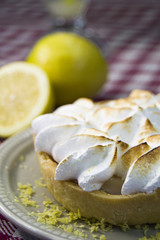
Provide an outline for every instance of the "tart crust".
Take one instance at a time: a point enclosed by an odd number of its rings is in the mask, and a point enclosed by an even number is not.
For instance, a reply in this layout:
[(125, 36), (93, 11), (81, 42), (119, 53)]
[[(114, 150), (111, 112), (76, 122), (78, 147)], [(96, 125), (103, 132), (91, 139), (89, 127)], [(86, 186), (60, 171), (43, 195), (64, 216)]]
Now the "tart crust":
[(86, 192), (81, 189), (75, 182), (71, 181), (55, 181), (54, 176), (57, 164), (48, 154), (41, 152), (36, 154), (37, 156), (44, 179), (49, 191), (59, 203), (61, 203), (65, 208), (74, 212), (80, 211), (81, 216), (88, 218), (92, 218), (93, 217), (99, 220), (103, 219), (107, 222), (114, 225), (119, 225), (127, 223), (127, 224), (132, 225), (151, 223), (156, 223), (160, 222), (160, 188), (150, 194), (146, 193), (140, 193), (129, 195), (113, 195), (103, 191), (102, 190), (90, 192)]

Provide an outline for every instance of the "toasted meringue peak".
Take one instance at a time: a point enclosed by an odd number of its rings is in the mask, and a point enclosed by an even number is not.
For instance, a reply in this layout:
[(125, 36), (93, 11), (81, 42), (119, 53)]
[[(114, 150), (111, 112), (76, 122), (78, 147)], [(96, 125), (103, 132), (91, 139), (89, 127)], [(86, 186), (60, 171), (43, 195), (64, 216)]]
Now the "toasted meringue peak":
[[(63, 162), (62, 160), (56, 169), (55, 175), (55, 179), (60, 181), (63, 175), (63, 180), (73, 179), (77, 178), (79, 184), (82, 189), (86, 191), (91, 191), (99, 189), (102, 185), (104, 181), (108, 180), (113, 174), (116, 166), (116, 148), (114, 143), (113, 143), (106, 146), (99, 146), (99, 145), (92, 147), (87, 148), (81, 155), (77, 155), (77, 153), (75, 153), (71, 155), (67, 158), (67, 162), (64, 158)], [(69, 167), (72, 166), (72, 168)]]
[(92, 128), (83, 128), (85, 129), (80, 129), (82, 130), (78, 133), (83, 134), (84, 134), (96, 136), (103, 136), (107, 138), (109, 138), (108, 134), (105, 132)]
[(133, 162), (134, 162), (140, 157), (151, 149), (150, 146), (146, 143), (142, 143), (140, 144), (135, 146), (131, 148), (122, 155), (120, 159), (119, 157), (117, 161), (118, 161), (116, 171), (116, 175), (122, 177), (122, 179), (125, 179), (128, 171)]
[(156, 147), (158, 148), (155, 148), (143, 155), (134, 162), (133, 163), (130, 168), (127, 175), (124, 183), (122, 187), (122, 194), (130, 194), (140, 192), (146, 192), (150, 193), (160, 187), (160, 173), (159, 175), (160, 169), (160, 147)]
[(56, 115), (52, 114), (44, 114), (46, 115), (42, 115), (38, 117), (32, 121), (32, 128), (34, 133), (37, 134), (43, 129), (50, 126), (56, 126), (68, 124), (68, 125), (73, 124), (74, 124), (78, 123), (77, 119), (71, 116)]
[(76, 101), (72, 104), (70, 104), (64, 105), (55, 110), (55, 113), (58, 114), (73, 117), (79, 120), (81, 120), (85, 118), (86, 118), (87, 115), (89, 110), (93, 108), (91, 107), (94, 107), (94, 105), (92, 101), (86, 98), (87, 99), (81, 98), (83, 99), (80, 99)]
[(85, 191), (91, 191), (100, 189), (105, 183), (116, 176), (123, 182), (121, 190), (121, 194), (130, 194), (140, 192), (151, 192), (160, 187), (160, 176), (159, 172), (160, 160), (160, 94), (155, 95), (148, 91), (135, 89), (128, 97), (114, 100), (103, 101), (95, 103), (91, 100), (86, 98), (80, 98), (72, 104), (65, 105), (60, 107), (50, 114), (46, 114), (38, 117), (32, 122), (32, 128), (35, 135), (36, 133), (35, 148), (37, 152), (41, 151), (52, 155), (53, 159), (58, 163), (55, 176), (56, 180), (67, 180), (72, 179), (76, 180), (81, 188)]
[(83, 107), (88, 109), (92, 109), (94, 106), (94, 104), (92, 100), (87, 98), (81, 98), (77, 100), (74, 102), (75, 105)]
[(156, 96), (151, 93), (151, 92), (144, 90), (133, 90), (129, 96), (129, 100), (141, 107), (144, 108), (154, 105), (155, 101), (156, 101), (155, 97)]
[(160, 93), (156, 95), (155, 94), (155, 99), (156, 103), (155, 103), (157, 108), (159, 108), (160, 110)]
[(97, 108), (107, 107), (118, 108), (124, 108), (137, 109), (138, 111), (139, 107), (136, 103), (135, 103), (130, 100), (128, 99), (130, 98), (122, 98), (120, 99), (104, 101), (96, 103)]
[[(104, 127), (104, 131), (106, 130), (109, 136), (110, 137), (115, 140), (120, 140), (132, 146), (138, 143), (140, 137), (139, 136), (141, 132), (143, 126), (146, 119), (140, 110), (138, 112), (131, 117), (130, 117), (118, 122), (113, 122), (108, 124)], [(135, 130), (136, 127), (136, 132)]]
[(134, 89), (134, 91), (133, 89), (129, 95), (129, 97), (136, 99), (142, 99), (143, 98), (148, 99), (152, 97), (152, 93), (149, 91), (148, 90)]
[(152, 135), (148, 137), (147, 137), (146, 141), (148, 145), (152, 148), (156, 148), (156, 147), (160, 146), (160, 135)]
[(96, 110), (91, 117), (92, 117), (92, 120), (91, 120), (94, 125), (97, 123), (102, 127), (106, 125), (108, 123), (118, 122), (123, 121), (123, 120), (128, 118), (134, 115), (136, 111), (134, 109), (128, 108), (121, 108), (105, 107), (101, 107)]
[(50, 126), (46, 128), (41, 131), (40, 132), (37, 136), (35, 142), (35, 150), (38, 151), (47, 152), (45, 153), (51, 154), (52, 150), (52, 149), (56, 143), (65, 139), (67, 139), (79, 130), (81, 126), (79, 125), (64, 125), (60, 126)]
[(79, 134), (81, 135), (75, 135), (70, 137), (69, 139), (62, 141), (55, 145), (55, 146), (52, 150), (52, 155), (54, 159), (58, 162), (65, 159), (66, 158), (70, 155), (77, 152), (78, 153), (80, 154), (86, 151), (87, 148), (99, 145), (104, 146), (105, 146), (113, 142), (113, 141), (103, 136), (96, 136), (84, 134)]
[(160, 132), (160, 123), (159, 125), (160, 121), (160, 109), (158, 109), (158, 108), (154, 106), (155, 107), (149, 107), (143, 110), (143, 112), (146, 117), (147, 118), (149, 119), (155, 129)]

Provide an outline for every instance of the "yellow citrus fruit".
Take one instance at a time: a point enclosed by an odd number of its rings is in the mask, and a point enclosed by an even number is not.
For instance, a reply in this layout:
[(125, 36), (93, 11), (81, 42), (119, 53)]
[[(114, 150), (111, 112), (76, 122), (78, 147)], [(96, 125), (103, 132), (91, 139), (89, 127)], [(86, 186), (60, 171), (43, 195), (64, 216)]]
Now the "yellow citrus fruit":
[(72, 102), (80, 97), (93, 97), (96, 93), (101, 87), (106, 80), (107, 66), (106, 61), (98, 47), (90, 41), (78, 35), (72, 33), (60, 32), (50, 34), (40, 39), (33, 47), (27, 59), (28, 62), (33, 63), (38, 65), (44, 69), (48, 75), (50, 80), (54, 87), (55, 91), (56, 104), (60, 105)]
[(40, 67), (24, 62), (14, 62), (1, 67), (0, 70), (0, 136), (4, 137), (8, 137), (25, 128), (29, 126), (33, 118), (41, 114), (52, 110), (54, 106), (54, 99), (53, 92), (51, 89), (50, 82), (46, 73)]

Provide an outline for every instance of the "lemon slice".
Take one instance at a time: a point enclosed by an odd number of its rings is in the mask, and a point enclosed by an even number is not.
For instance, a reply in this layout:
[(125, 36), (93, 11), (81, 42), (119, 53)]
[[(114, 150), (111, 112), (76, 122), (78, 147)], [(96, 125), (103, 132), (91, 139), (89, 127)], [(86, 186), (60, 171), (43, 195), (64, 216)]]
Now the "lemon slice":
[(50, 83), (46, 74), (41, 68), (32, 64), (24, 62), (15, 62), (6, 65), (0, 68), (0, 136), (7, 137), (12, 135), (29, 126), (32, 120), (37, 116), (44, 113), (52, 110), (54, 106), (54, 99), (53, 92), (51, 88)]

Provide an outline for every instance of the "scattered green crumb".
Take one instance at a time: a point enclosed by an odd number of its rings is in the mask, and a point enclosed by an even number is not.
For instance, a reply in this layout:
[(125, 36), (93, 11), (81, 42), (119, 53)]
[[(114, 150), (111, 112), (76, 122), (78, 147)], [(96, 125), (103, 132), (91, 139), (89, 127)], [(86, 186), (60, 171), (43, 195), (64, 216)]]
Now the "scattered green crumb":
[(160, 230), (160, 223), (157, 223), (155, 226), (155, 230)]
[(149, 229), (149, 226), (148, 225), (144, 225), (142, 228), (144, 233), (144, 236), (148, 236), (147, 235)]
[(28, 167), (28, 166), (23, 164), (19, 164), (19, 168), (22, 169), (27, 169)]
[(140, 225), (135, 225), (134, 227), (137, 229), (142, 229), (142, 226)]
[(104, 236), (106, 235), (101, 235), (100, 238), (100, 240), (106, 240), (108, 239)]
[(43, 178), (39, 178), (41, 179), (35, 180), (35, 186), (38, 187), (46, 187), (46, 185), (43, 181)]
[(73, 231), (74, 235), (81, 237), (88, 238), (88, 235), (85, 233), (83, 232), (85, 231), (77, 229)]
[(19, 164), (19, 168), (22, 169), (23, 169), (23, 165), (21, 164)]
[[(58, 204), (53, 202), (53, 200), (46, 198), (42, 203), (44, 207), (43, 211), (34, 211), (30, 213), (29, 214), (35, 217), (36, 217), (37, 221), (43, 224), (46, 224), (48, 228), (52, 226), (55, 226), (67, 232), (70, 232), (77, 236), (82, 237), (86, 239), (88, 239), (88, 229), (92, 237), (92, 232), (96, 232), (97, 234), (98, 235), (94, 234), (94, 239), (101, 239), (101, 240), (106, 239), (103, 234), (102, 236), (100, 234), (101, 228), (106, 230), (106, 229), (110, 230), (111, 228), (106, 225), (106, 227), (103, 219), (101, 222), (94, 219), (88, 219), (81, 217), (80, 211), (74, 212), (67, 211), (64, 207)], [(36, 203), (31, 203), (31, 199), (35, 192), (31, 186), (31, 184), (22, 185), (21, 183), (18, 183), (18, 189), (20, 193), (19, 197), (22, 204), (26, 206), (36, 206)], [(37, 181), (36, 180), (35, 184), (41, 186), (46, 186), (42, 183), (42, 179), (41, 179)], [(102, 237), (100, 238), (99, 238), (99, 234)]]
[(16, 202), (19, 202), (19, 200), (17, 196), (14, 196), (14, 200), (12, 201)]
[(113, 227), (111, 224), (106, 224), (104, 219), (101, 219), (101, 221), (99, 221), (99, 226), (101, 230), (106, 232), (111, 231), (112, 231)]
[(141, 240), (160, 240), (160, 232), (157, 232), (155, 236), (152, 235), (149, 237), (148, 238), (145, 236), (141, 238), (138, 239)]
[(82, 228), (80, 229), (86, 228), (85, 224), (83, 224), (75, 222), (74, 225), (75, 227)]
[(92, 234), (92, 238), (97, 239), (98, 239), (98, 236), (96, 234)]
[(24, 156), (22, 155), (19, 157), (20, 161), (24, 161)]
[(8, 166), (5, 166), (5, 170), (8, 170)]
[(71, 224), (67, 224), (69, 225), (62, 224), (64, 225), (59, 225), (58, 229), (59, 228), (60, 228), (66, 231), (67, 232), (73, 232), (73, 225)]
[(69, 219), (73, 221), (78, 220), (76, 219), (81, 219), (81, 217), (79, 209), (78, 209), (77, 213), (75, 212), (71, 212), (67, 213), (67, 216), (69, 216)]
[[(93, 218), (89, 219), (82, 217), (79, 210), (75, 213), (76, 212), (71, 212), (65, 209), (65, 208), (54, 201), (46, 197), (44, 193), (39, 193), (44, 197), (44, 201), (42, 202), (43, 206), (43, 210), (38, 210), (38, 204), (32, 198), (37, 193), (35, 192), (37, 187), (46, 187), (43, 181), (43, 178), (39, 178), (41, 179), (35, 181), (33, 188), (29, 183), (23, 185), (19, 182), (18, 185), (19, 197), (15, 196), (14, 202), (21, 202), (24, 206), (28, 206), (35, 207), (35, 211), (29, 212), (29, 214), (35, 217), (39, 223), (45, 224), (46, 228), (51, 228), (54, 226), (65, 231), (73, 234), (76, 236), (82, 237), (86, 239), (90, 238), (97, 240), (108, 240), (104, 233), (109, 231), (113, 231), (114, 227), (110, 224), (108, 224), (103, 220), (99, 221)], [(142, 229), (144, 236), (136, 240), (160, 240), (160, 233), (156, 232), (155, 236), (152, 235), (148, 237), (147, 234), (148, 234), (149, 226), (147, 225), (136, 225), (134, 229)], [(119, 226), (121, 230), (125, 232), (130, 229), (129, 224), (124, 224)], [(160, 223), (155, 225), (155, 230), (160, 230)]]
[(35, 192), (32, 188), (30, 183), (29, 185), (28, 182), (26, 185), (22, 185), (19, 181), (18, 186), (18, 190), (20, 193), (19, 198), (21, 202), (24, 206), (29, 206), (38, 208), (38, 206), (34, 200), (31, 200), (32, 196)]
[(122, 225), (120, 225), (120, 226), (123, 232), (124, 231), (125, 232), (130, 229), (129, 225), (126, 223)]
[(91, 233), (97, 231), (98, 231), (99, 227), (95, 225), (91, 226), (90, 229)]
[(156, 234), (157, 240), (160, 240), (160, 232), (157, 232)]
[(43, 201), (43, 205), (46, 207), (48, 207), (54, 202), (52, 200), (47, 198), (47, 199)]
[(113, 226), (109, 224), (103, 228), (102, 227), (101, 225), (101, 229), (106, 232), (111, 231), (113, 231)]

